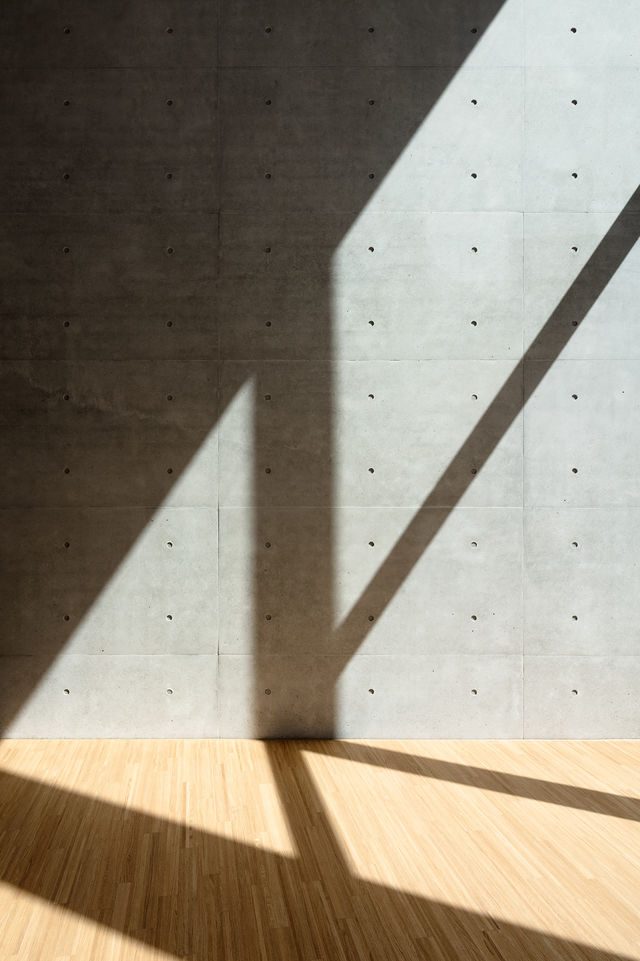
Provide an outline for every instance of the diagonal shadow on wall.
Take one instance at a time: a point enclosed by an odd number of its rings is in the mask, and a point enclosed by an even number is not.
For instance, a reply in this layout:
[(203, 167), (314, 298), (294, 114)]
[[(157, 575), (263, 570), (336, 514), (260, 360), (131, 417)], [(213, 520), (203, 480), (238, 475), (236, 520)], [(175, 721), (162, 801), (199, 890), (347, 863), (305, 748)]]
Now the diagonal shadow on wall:
[[(629, 200), (540, 331), (464, 442), (345, 618), (334, 631), (325, 624), (310, 624), (307, 638), (310, 652), (328, 654), (317, 673), (298, 680), (298, 686), (278, 676), (279, 667), (271, 664), (268, 642), (269, 624), (256, 624), (258, 663), (255, 702), (257, 730), (265, 736), (279, 736), (288, 731), (304, 737), (306, 725), (323, 737), (335, 735), (335, 687), (338, 677), (371, 629), (371, 621), (378, 618), (392, 601), (396, 593), (481, 470), (545, 376), (640, 237), (640, 187)], [(298, 610), (305, 612), (305, 602), (320, 588), (322, 597), (330, 596), (330, 583), (322, 581), (322, 560), (330, 556), (331, 521), (321, 517), (327, 542), (318, 539), (316, 530), (301, 530), (291, 568), (287, 567), (286, 576), (294, 586), (293, 595)], [(269, 511), (258, 511), (256, 583), (257, 611), (269, 611), (274, 596), (269, 584), (270, 569), (259, 555), (263, 539), (269, 538)], [(289, 700), (272, 707), (264, 695), (265, 681), (268, 690), (283, 686), (299, 709), (292, 712)], [(264, 481), (259, 467), (256, 472), (256, 498), (259, 504)], [(305, 616), (299, 621), (299, 632), (305, 630)], [(470, 474), (469, 464), (475, 464), (477, 473)], [(329, 411), (324, 422), (330, 423)]]
[[(274, 649), (262, 618), (273, 593), (260, 553), (267, 506), (314, 504), (327, 509), (319, 528), (292, 531), (285, 568), (289, 608), (316, 606), (321, 621), (304, 625), (306, 649), (321, 652), (332, 621), (333, 391), (330, 362), (333, 356), (330, 298), (331, 258), (342, 237), (500, 10), (501, 1), (412, 3), (377, 9), (378, 33), (361, 23), (362, 14), (338, 5), (313, 21), (294, 11), (268, 35), (246, 4), (227, 8), (216, 24), (214, 6), (191, 2), (181, 12), (181, 27), (165, 48), (150, 29), (144, 1), (126, 11), (105, 4), (84, 5), (59, 48), (48, 39), (59, 25), (57, 10), (44, 8), (32, 19), (18, 5), (6, 7), (4, 40), (9, 68), (4, 114), (11, 137), (3, 153), (7, 218), (3, 400), (7, 469), (2, 476), (4, 588), (2, 715), (4, 729), (62, 650), (86, 654), (214, 653), (210, 580), (182, 581), (160, 555), (149, 554), (130, 572), (133, 595), (112, 605), (105, 619), (78, 644), (75, 633), (142, 532), (158, 527), (157, 552), (172, 535), (156, 511), (172, 494), (247, 378), (256, 377), (255, 437), (227, 436), (228, 450), (249, 443), (240, 461), (222, 462), (221, 499), (232, 505), (237, 473), (255, 456), (256, 553), (253, 636), (246, 632), (240, 643), (261, 653)], [(268, 412), (263, 379), (299, 360), (312, 362), (300, 376), (310, 384), (308, 405), (296, 409), (295, 385), (280, 378), (281, 393)], [(218, 507), (214, 465), (208, 465), (177, 505)], [(279, 635), (278, 650), (299, 649), (300, 634), (297, 625)], [(221, 33), (222, 61), (216, 69), (211, 37)], [(268, 489), (262, 459), (265, 451), (274, 459)], [(164, 620), (168, 604), (176, 606), (171, 635)], [(220, 650), (238, 649), (222, 629)], [(181, 604), (190, 608), (178, 642)], [(102, 671), (114, 670), (105, 656)]]

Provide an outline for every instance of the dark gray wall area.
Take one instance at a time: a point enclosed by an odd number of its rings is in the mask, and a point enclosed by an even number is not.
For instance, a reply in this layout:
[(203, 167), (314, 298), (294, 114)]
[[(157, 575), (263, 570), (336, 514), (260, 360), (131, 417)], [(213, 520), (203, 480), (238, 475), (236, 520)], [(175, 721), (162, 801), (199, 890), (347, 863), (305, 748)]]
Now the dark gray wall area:
[(635, 336), (638, 262), (638, 26), (629, 3), (557, 5), (548, 0), (444, 0), (358, 3), (160, 2), (12, 2), (0, 14), (3, 144), (0, 148), (2, 213), (2, 417), (0, 718), (5, 736), (635, 737), (639, 728), (635, 530), (639, 523), (640, 349)]

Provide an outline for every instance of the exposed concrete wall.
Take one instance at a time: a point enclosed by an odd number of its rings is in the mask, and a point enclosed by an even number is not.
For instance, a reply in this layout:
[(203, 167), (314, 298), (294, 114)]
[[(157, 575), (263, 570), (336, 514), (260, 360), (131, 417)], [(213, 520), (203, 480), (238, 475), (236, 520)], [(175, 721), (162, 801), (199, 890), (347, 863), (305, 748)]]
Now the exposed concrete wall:
[(2, 238), (2, 563), (0, 690), (3, 731), (10, 736), (635, 737), (640, 727), (635, 531), (640, 523), (640, 342), (635, 335), (638, 294), (639, 29), (632, 2), (524, 0), (404, 0), (398, 3), (121, 2), (15, 3), (3, 7), (0, 39), (3, 59)]

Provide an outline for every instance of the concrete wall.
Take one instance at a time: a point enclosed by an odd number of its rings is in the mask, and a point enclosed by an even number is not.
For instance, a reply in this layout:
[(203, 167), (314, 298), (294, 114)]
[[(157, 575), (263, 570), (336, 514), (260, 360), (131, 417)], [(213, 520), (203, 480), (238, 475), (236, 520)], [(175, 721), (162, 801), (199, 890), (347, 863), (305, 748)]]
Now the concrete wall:
[(640, 732), (637, 561), (640, 526), (640, 339), (637, 335), (639, 250), (640, 32), (632, 0), (418, 0), (324, 3), (251, 0), (7, 0), (1, 14), (2, 98), (2, 418), (0, 718), (5, 736), (635, 737)]

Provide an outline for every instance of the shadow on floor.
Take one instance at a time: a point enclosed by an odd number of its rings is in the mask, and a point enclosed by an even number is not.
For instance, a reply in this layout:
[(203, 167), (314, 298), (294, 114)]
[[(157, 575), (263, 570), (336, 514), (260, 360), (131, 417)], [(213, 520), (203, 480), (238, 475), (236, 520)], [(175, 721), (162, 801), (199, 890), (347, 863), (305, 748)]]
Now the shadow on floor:
[(348, 741), (306, 741), (303, 750), (336, 758), (349, 760), (420, 776), (538, 801), (634, 821), (640, 821), (640, 799), (538, 778), (530, 777), (391, 750)]
[[(8, 773), (0, 774), (0, 880), (70, 912), (180, 958), (203, 961), (224, 957), (225, 961), (313, 959), (387, 961), (414, 961), (418, 959), (475, 959), (485, 961), (619, 961), (622, 956), (428, 899), (356, 878), (349, 871), (304, 762), (300, 743), (267, 741), (266, 748), (297, 852), (295, 857), (274, 854), (200, 830)], [(349, 756), (345, 745), (316, 745), (317, 749), (334, 756)], [(432, 761), (407, 758), (408, 769), (431, 769)], [(369, 756), (381, 763), (385, 753), (372, 748)], [(20, 943), (8, 943), (5, 948), (19, 956)], [(484, 771), (487, 780), (503, 776)], [(393, 751), (390, 766), (399, 765)]]

